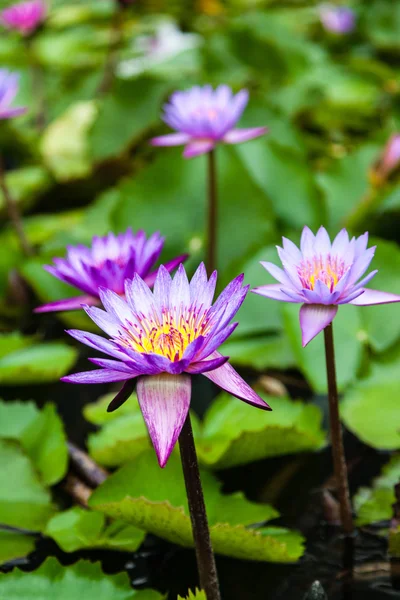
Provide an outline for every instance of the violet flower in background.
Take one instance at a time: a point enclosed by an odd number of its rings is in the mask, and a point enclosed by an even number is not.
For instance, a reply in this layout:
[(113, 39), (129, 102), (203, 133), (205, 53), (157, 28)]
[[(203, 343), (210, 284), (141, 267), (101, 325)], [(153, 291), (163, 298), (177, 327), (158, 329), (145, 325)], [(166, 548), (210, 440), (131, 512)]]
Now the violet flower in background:
[(28, 0), (14, 4), (2, 11), (0, 18), (3, 25), (9, 29), (18, 31), (22, 36), (27, 36), (34, 32), (45, 19), (47, 11), (46, 3), (42, 0)]
[(188, 90), (175, 92), (164, 107), (163, 121), (178, 132), (161, 136), (152, 139), (150, 143), (155, 146), (168, 146), (185, 145), (183, 156), (187, 158), (210, 152), (219, 143), (235, 144), (256, 138), (264, 134), (269, 130), (265, 127), (260, 127), (240, 129), (235, 127), (243, 112), (248, 102), (249, 95), (247, 90), (242, 90), (235, 95), (227, 85), (221, 85), (214, 89), (209, 85), (201, 87), (195, 86)]
[(374, 183), (381, 183), (389, 177), (393, 171), (400, 167), (400, 133), (396, 133), (390, 137), (381, 155), (371, 169), (371, 177)]
[(324, 4), (320, 6), (319, 13), (321, 23), (325, 30), (333, 33), (343, 35), (352, 32), (355, 27), (356, 20), (354, 12), (349, 7), (343, 6), (338, 6), (331, 4)]
[(191, 393), (191, 374), (203, 374), (221, 388), (249, 404), (268, 410), (268, 406), (227, 362), (228, 358), (217, 352), (218, 347), (229, 337), (238, 324), (230, 322), (244, 301), (249, 286), (242, 287), (243, 275), (238, 276), (222, 292), (213, 305), (213, 299), (217, 277), (215, 270), (209, 279), (202, 263), (189, 283), (184, 267), (181, 264), (173, 280), (164, 265), (159, 268), (153, 292), (138, 274), (125, 282), (125, 300), (111, 290), (100, 289), (100, 298), (106, 311), (93, 307), (84, 307), (87, 314), (108, 335), (109, 339), (79, 330), (72, 330), (68, 332), (72, 337), (93, 348), (109, 355), (114, 359), (89, 359), (101, 369), (76, 374), (61, 378), (65, 382), (77, 383), (124, 382), (130, 393), (124, 393), (124, 387), (110, 405), (109, 410), (122, 403), (118, 398), (121, 394), (126, 400), (131, 392), (132, 380), (138, 378), (137, 389), (139, 404), (161, 467), (165, 465), (181, 431), (189, 409)]
[(332, 243), (326, 230), (322, 226), (315, 236), (308, 227), (304, 227), (301, 238), (300, 250), (291, 240), (283, 238), (283, 248), (277, 247), (283, 270), (272, 263), (262, 261), (261, 265), (280, 283), (267, 285), (255, 288), (253, 292), (282, 302), (301, 303), (300, 314), (300, 322), (303, 346), (307, 345), (317, 334), (330, 324), (336, 315), (339, 305), (347, 303), (358, 306), (363, 306), (399, 302), (400, 296), (364, 287), (376, 275), (377, 270), (373, 271), (360, 280), (370, 264), (376, 247), (367, 248), (368, 232), (350, 240), (346, 230), (342, 229)]
[(19, 74), (17, 73), (11, 72), (6, 69), (0, 69), (0, 119), (7, 119), (18, 116), (27, 111), (26, 107), (12, 107), (12, 104), (18, 92), (19, 84)]
[[(126, 279), (131, 279), (136, 273), (142, 277), (148, 285), (153, 285), (157, 272), (152, 269), (159, 258), (164, 244), (164, 238), (157, 232), (147, 238), (144, 231), (139, 231), (134, 235), (130, 227), (126, 232), (116, 235), (111, 233), (103, 237), (94, 236), (91, 247), (80, 245), (67, 247), (67, 258), (54, 258), (54, 265), (44, 267), (47, 271), (62, 281), (75, 287), (82, 291), (85, 295), (61, 300), (44, 305), (35, 309), (36, 313), (80, 309), (82, 304), (100, 305), (99, 287), (105, 287), (120, 295), (124, 295), (124, 283)], [(187, 255), (181, 255), (164, 264), (167, 270), (171, 271), (187, 258)]]

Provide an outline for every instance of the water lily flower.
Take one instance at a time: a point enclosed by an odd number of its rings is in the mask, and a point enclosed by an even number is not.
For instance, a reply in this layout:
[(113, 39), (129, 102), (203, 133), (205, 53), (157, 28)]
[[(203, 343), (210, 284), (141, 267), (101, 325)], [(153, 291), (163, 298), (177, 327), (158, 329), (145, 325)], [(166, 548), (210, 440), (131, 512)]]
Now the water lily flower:
[(259, 137), (269, 130), (265, 127), (257, 127), (240, 129), (235, 127), (243, 112), (248, 102), (249, 96), (248, 91), (244, 89), (234, 95), (231, 89), (226, 85), (220, 85), (214, 90), (209, 84), (203, 87), (195, 86), (188, 90), (175, 92), (164, 107), (163, 121), (178, 132), (161, 136), (152, 139), (150, 143), (155, 146), (170, 146), (185, 145), (183, 156), (187, 158), (210, 152), (219, 143), (236, 144)]
[(355, 29), (355, 14), (349, 7), (343, 6), (336, 6), (332, 4), (323, 4), (320, 8), (319, 14), (321, 23), (326, 31), (340, 35), (349, 33)]
[[(37, 313), (80, 309), (82, 304), (100, 305), (99, 287), (105, 287), (120, 295), (124, 295), (124, 283), (126, 279), (131, 279), (136, 272), (145, 280), (148, 285), (153, 285), (157, 271), (152, 270), (162, 251), (165, 239), (157, 232), (147, 238), (144, 231), (139, 231), (134, 235), (130, 227), (126, 232), (116, 235), (110, 233), (103, 237), (94, 236), (91, 247), (80, 245), (67, 247), (67, 255), (66, 259), (54, 258), (54, 265), (45, 265), (45, 269), (60, 280), (81, 290), (86, 295), (61, 300), (44, 305), (34, 309)], [(187, 258), (187, 255), (181, 255), (164, 264), (167, 270), (171, 271)]]
[(400, 165), (400, 133), (396, 133), (390, 137), (382, 153), (382, 154), (372, 167), (370, 175), (373, 182), (379, 184), (386, 180)]
[[(119, 396), (129, 397), (133, 380), (137, 378), (137, 392), (139, 404), (161, 467), (165, 465), (182, 429), (189, 409), (191, 393), (191, 375), (201, 373), (220, 387), (243, 401), (266, 410), (271, 409), (239, 375), (217, 350), (236, 328), (237, 323), (230, 323), (244, 300), (249, 286), (242, 287), (243, 275), (239, 276), (228, 285), (213, 304), (213, 299), (217, 277), (215, 270), (209, 279), (202, 263), (189, 283), (185, 270), (181, 263), (173, 279), (163, 265), (159, 268), (152, 292), (146, 282), (136, 273), (132, 280), (125, 281), (125, 300), (113, 291), (102, 288), (99, 293), (105, 311), (95, 307), (83, 306), (86, 313), (108, 335), (109, 339), (84, 331), (70, 330), (69, 334), (79, 341), (95, 349), (110, 355), (112, 359), (89, 359), (101, 369), (62, 377), (63, 381), (74, 383), (126, 382), (123, 388), (108, 408), (113, 411), (115, 404), (120, 405)], [(129, 393), (125, 394), (124, 387), (128, 387)]]
[(26, 107), (11, 107), (12, 103), (18, 91), (19, 83), (19, 74), (11, 72), (6, 69), (0, 69), (0, 119), (7, 119), (18, 116), (26, 112)]
[(343, 228), (331, 243), (328, 233), (324, 227), (320, 228), (315, 236), (308, 227), (304, 227), (301, 238), (300, 249), (290, 240), (283, 238), (283, 248), (276, 247), (283, 266), (283, 270), (271, 262), (261, 262), (262, 266), (280, 283), (256, 287), (253, 292), (269, 298), (285, 302), (301, 303), (300, 314), (300, 323), (303, 346), (307, 345), (316, 335), (332, 322), (337, 313), (339, 305), (347, 303), (358, 306), (365, 306), (397, 302), (400, 301), (399, 295), (366, 288), (366, 284), (376, 275), (377, 270), (371, 272), (360, 280), (371, 263), (376, 247), (367, 248), (368, 232), (350, 240), (347, 231)]
[(3, 10), (0, 17), (2, 23), (9, 29), (18, 31), (22, 36), (27, 36), (34, 32), (44, 20), (47, 12), (46, 3), (42, 0), (28, 0), (11, 5)]

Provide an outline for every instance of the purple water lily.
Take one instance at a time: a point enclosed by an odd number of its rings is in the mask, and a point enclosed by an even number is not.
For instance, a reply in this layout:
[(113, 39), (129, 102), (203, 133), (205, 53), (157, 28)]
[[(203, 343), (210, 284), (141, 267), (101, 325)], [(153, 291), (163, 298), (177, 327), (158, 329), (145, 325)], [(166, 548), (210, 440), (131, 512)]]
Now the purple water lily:
[(16, 3), (3, 10), (0, 17), (3, 24), (9, 29), (18, 31), (21, 35), (26, 36), (30, 35), (34, 31), (35, 31), (45, 18), (47, 10), (45, 2), (42, 0), (27, 0), (27, 1)]
[(325, 30), (329, 31), (329, 32), (341, 35), (349, 33), (354, 30), (356, 21), (354, 12), (349, 7), (343, 6), (337, 6), (330, 4), (323, 4), (320, 8), (320, 20)]
[(264, 134), (269, 130), (265, 127), (257, 127), (241, 129), (235, 128), (248, 102), (249, 95), (247, 90), (241, 90), (235, 96), (227, 85), (220, 85), (214, 90), (209, 84), (203, 87), (195, 86), (188, 90), (175, 92), (164, 107), (163, 121), (178, 132), (153, 138), (150, 143), (155, 146), (174, 146), (185, 145), (183, 156), (189, 158), (209, 152), (219, 143), (235, 144), (256, 138)]
[(18, 116), (26, 112), (26, 107), (11, 107), (12, 103), (18, 91), (19, 83), (19, 74), (11, 72), (6, 69), (0, 69), (0, 119), (6, 119)]
[[(205, 267), (202, 263), (189, 283), (184, 267), (181, 264), (173, 280), (164, 265), (159, 268), (153, 292), (138, 274), (125, 282), (125, 300), (110, 290), (100, 289), (100, 295), (105, 311), (94, 307), (84, 306), (86, 313), (109, 336), (108, 340), (97, 335), (77, 330), (67, 331), (70, 335), (86, 345), (110, 355), (114, 360), (93, 358), (89, 359), (101, 369), (63, 377), (63, 381), (74, 383), (125, 382), (124, 387), (108, 408), (113, 410), (113, 403), (120, 405), (119, 397), (126, 399), (131, 391), (132, 380), (138, 377), (137, 390), (139, 404), (161, 467), (165, 465), (178, 438), (189, 409), (191, 393), (191, 374), (203, 374), (217, 385), (247, 403), (269, 410), (268, 406), (227, 362), (228, 358), (218, 353), (217, 349), (231, 334), (238, 324), (230, 322), (244, 301), (249, 286), (242, 287), (243, 275), (238, 276), (225, 289), (212, 305), (217, 277), (216, 270), (208, 280)], [(129, 391), (127, 395), (123, 389), (127, 386)]]
[[(61, 300), (44, 305), (34, 309), (37, 313), (54, 311), (79, 310), (83, 304), (100, 305), (99, 287), (105, 287), (120, 295), (124, 295), (124, 283), (126, 279), (131, 279), (136, 272), (145, 280), (148, 285), (153, 285), (157, 271), (152, 270), (162, 251), (165, 239), (157, 232), (147, 238), (144, 231), (138, 231), (135, 235), (130, 228), (125, 232), (117, 235), (110, 233), (103, 237), (94, 236), (91, 247), (80, 245), (67, 247), (67, 255), (66, 259), (54, 258), (54, 265), (45, 265), (45, 269), (60, 280), (81, 290), (86, 295)], [(187, 258), (187, 255), (181, 255), (164, 264), (167, 270), (171, 271)]]
[(302, 304), (300, 311), (300, 323), (303, 347), (307, 344), (335, 318), (339, 305), (347, 303), (358, 306), (363, 306), (399, 302), (400, 296), (364, 287), (376, 275), (377, 269), (359, 280), (368, 268), (373, 257), (376, 247), (367, 248), (368, 232), (350, 240), (346, 230), (342, 229), (332, 243), (324, 226), (320, 228), (315, 236), (308, 227), (304, 227), (301, 238), (300, 249), (290, 240), (283, 238), (283, 248), (277, 247), (283, 270), (272, 263), (262, 262), (263, 267), (280, 283), (256, 287), (252, 292), (280, 301)]

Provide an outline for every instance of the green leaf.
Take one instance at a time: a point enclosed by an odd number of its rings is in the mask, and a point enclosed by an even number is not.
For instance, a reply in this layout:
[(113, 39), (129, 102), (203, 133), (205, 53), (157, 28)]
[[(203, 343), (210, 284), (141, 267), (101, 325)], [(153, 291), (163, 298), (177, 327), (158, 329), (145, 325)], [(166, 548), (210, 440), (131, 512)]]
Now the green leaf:
[[(320, 225), (322, 217), (322, 205), (317, 187), (309, 168), (308, 161), (297, 152), (271, 141), (266, 138), (255, 140), (250, 144), (238, 145), (237, 150), (249, 174), (257, 185), (263, 190), (271, 202), (275, 214), (287, 225), (293, 227), (301, 227), (306, 223), (312, 228)], [(292, 209), (295, 202), (295, 210)]]
[(394, 486), (400, 482), (400, 455), (394, 455), (387, 464), (383, 467), (381, 475), (374, 480), (371, 488), (362, 487), (357, 492), (353, 500), (355, 509), (357, 513), (357, 519), (356, 523), (360, 526), (391, 519), (393, 511), (392, 506), (395, 500)]
[[(24, 207), (30, 207), (39, 195), (45, 192), (51, 186), (51, 180), (47, 171), (42, 166), (31, 166), (27, 167), (23, 167), (8, 172), (6, 176), (6, 181), (10, 194), (14, 200), (16, 202)], [(4, 209), (4, 199), (3, 194), (0, 189), (0, 209)]]
[(282, 335), (274, 336), (239, 339), (233, 337), (222, 345), (219, 351), (226, 356), (230, 356), (230, 363), (244, 367), (250, 367), (260, 371), (271, 368), (280, 369), (288, 369), (295, 366), (296, 362), (287, 338)]
[(44, 533), (53, 538), (63, 551), (70, 552), (88, 548), (101, 548), (133, 552), (137, 550), (145, 536), (145, 532), (130, 525), (116, 521), (106, 526), (106, 517), (101, 513), (88, 510), (79, 507), (75, 507), (55, 515), (49, 520)]
[(126, 150), (143, 136), (149, 128), (157, 123), (160, 117), (160, 110), (163, 99), (170, 84), (144, 77), (133, 80), (117, 80), (112, 91), (103, 101), (99, 109), (99, 114), (90, 132), (89, 140), (91, 156), (94, 161), (100, 161), (120, 154)]
[(27, 573), (15, 569), (9, 574), (0, 574), (0, 600), (20, 600), (30, 597), (34, 589), (35, 600), (48, 600), (53, 597), (59, 600), (70, 600), (75, 597), (87, 600), (144, 600), (161, 600), (162, 596), (157, 592), (150, 590), (138, 591), (132, 590), (127, 573), (105, 576), (100, 564), (87, 561), (81, 561), (67, 568), (59, 564), (55, 558), (48, 558), (37, 570)]
[(0, 529), (0, 564), (19, 558), (22, 558), (34, 550), (35, 546), (35, 538), (10, 531), (4, 531)]
[(369, 144), (358, 149), (354, 152), (339, 159), (333, 162), (326, 171), (317, 175), (317, 181), (324, 194), (329, 216), (329, 224), (333, 231), (337, 230), (354, 208), (366, 195), (369, 189), (368, 170), (371, 165), (378, 155), (379, 151), (379, 146)]
[(49, 343), (36, 344), (29, 347), (18, 350), (0, 359), (0, 383), (4, 385), (20, 385), (35, 384), (56, 381), (70, 370), (77, 357), (77, 351), (63, 343), (59, 342), (47, 342)]
[[(117, 230), (125, 230), (127, 223), (140, 223), (142, 228), (149, 232), (160, 230), (166, 237), (166, 249), (163, 260), (188, 250), (191, 255), (190, 267), (198, 264), (204, 251), (205, 224), (207, 184), (206, 175), (206, 157), (202, 156), (189, 160), (183, 159), (181, 155), (182, 149), (168, 149), (159, 149), (159, 154), (154, 162), (137, 174), (134, 179), (126, 180), (120, 187), (120, 203), (115, 212), (115, 226)], [(243, 257), (251, 254), (274, 238), (273, 217), (266, 196), (252, 180), (237, 155), (235, 148), (219, 147), (216, 155), (218, 179), (220, 226), (219, 236), (218, 261), (220, 273), (239, 274), (235, 264), (243, 261)], [(221, 280), (220, 285), (227, 282)]]
[(40, 475), (42, 482), (47, 485), (53, 485), (63, 478), (67, 470), (68, 454), (65, 435), (62, 422), (53, 404), (48, 404), (40, 411), (33, 402), (4, 402), (0, 400), (0, 438), (12, 439), (20, 443), (34, 464)]
[[(98, 488), (94, 491), (89, 501), (91, 507), (104, 513), (109, 516), (125, 521), (170, 541), (188, 547), (194, 546), (180, 461), (177, 455), (172, 454), (166, 468), (160, 470), (153, 449), (143, 453), (133, 462), (126, 465), (112, 475)], [(286, 538), (280, 538), (282, 530), (277, 527), (277, 533), (263, 535), (259, 530), (245, 527), (251, 524), (275, 518), (278, 514), (271, 506), (255, 504), (246, 500), (240, 492), (229, 496), (221, 495), (217, 481), (210, 473), (205, 472), (201, 476), (206, 502), (212, 542), (215, 552), (243, 559), (279, 562), (290, 562), (298, 559), (303, 551), (301, 534), (285, 530)]]
[(0, 471), (0, 523), (16, 527), (37, 531), (42, 530), (54, 510), (51, 504), (51, 498), (49, 493), (41, 483), (28, 458), (16, 443), (0, 439), (0, 463), (2, 467)]
[(196, 589), (194, 593), (190, 590), (188, 591), (188, 595), (184, 597), (178, 596), (178, 600), (207, 600), (206, 596), (204, 591)]
[(131, 396), (117, 411), (107, 412), (107, 408), (109, 404), (115, 396), (115, 393), (111, 393), (100, 397), (97, 401), (84, 405), (83, 410), (83, 414), (86, 420), (95, 425), (102, 425), (110, 421), (118, 420), (121, 416), (134, 414), (138, 408), (138, 403), (136, 394), (134, 392)]
[(200, 459), (205, 466), (219, 469), (247, 463), (267, 457), (320, 449), (325, 441), (325, 435), (321, 427), (322, 416), (318, 407), (285, 398), (273, 398), (260, 394), (273, 408), (272, 412), (259, 411), (223, 392), (214, 402), (206, 414), (200, 440), (197, 446)]
[(400, 381), (385, 381), (366, 378), (360, 381), (346, 393), (341, 403), (341, 417), (347, 428), (360, 438), (363, 442), (375, 448), (382, 449), (395, 449), (400, 448), (400, 404), (398, 400), (400, 392)]
[[(387, 349), (399, 339), (400, 333), (399, 304), (395, 303), (391, 305), (362, 307), (362, 320), (368, 336), (368, 340), (375, 351), (381, 352)], [(374, 288), (385, 291), (400, 294), (400, 251), (397, 244), (380, 239), (372, 239), (370, 243), (377, 246), (375, 255), (371, 266), (374, 269), (378, 269), (378, 273), (368, 287)]]
[[(338, 313), (333, 322), (334, 338), (336, 353), (336, 363), (338, 386), (340, 392), (356, 379), (357, 373), (362, 363), (364, 342), (366, 338), (366, 333), (362, 326), (360, 308), (348, 305), (340, 306)], [(300, 369), (311, 385), (314, 391), (320, 393), (327, 393), (327, 386), (323, 331), (304, 348), (302, 346), (299, 319), (299, 311), (300, 305), (284, 303), (282, 307), (285, 325), (285, 329), (298, 365)]]
[(91, 173), (92, 163), (89, 154), (89, 149), (87, 137), (89, 128), (93, 123), (97, 113), (97, 109), (94, 101), (87, 101), (72, 105), (67, 111), (49, 125), (43, 135), (41, 143), (41, 152), (45, 163), (57, 180), (63, 182), (86, 177)]
[[(29, 260), (22, 266), (21, 270), (22, 274), (31, 286), (42, 303), (46, 303), (79, 295), (77, 290), (71, 286), (64, 283), (44, 270), (42, 263), (37, 260)], [(94, 329), (98, 331), (89, 317), (82, 310), (76, 311), (57, 313), (57, 316), (69, 327), (92, 331)]]

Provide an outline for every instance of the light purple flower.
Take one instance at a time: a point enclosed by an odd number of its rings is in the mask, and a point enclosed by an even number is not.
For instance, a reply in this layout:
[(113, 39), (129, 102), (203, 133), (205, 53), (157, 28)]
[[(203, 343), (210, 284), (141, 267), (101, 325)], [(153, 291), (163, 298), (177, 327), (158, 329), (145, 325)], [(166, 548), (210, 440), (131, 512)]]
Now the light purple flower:
[(330, 4), (323, 4), (320, 8), (320, 20), (325, 30), (337, 34), (346, 34), (351, 32), (355, 27), (355, 14), (349, 7), (343, 6), (337, 6)]
[(185, 270), (181, 263), (173, 280), (164, 265), (159, 268), (152, 292), (139, 275), (125, 282), (125, 300), (110, 290), (100, 289), (100, 295), (105, 311), (89, 306), (84, 307), (87, 314), (108, 335), (110, 339), (82, 331), (72, 330), (67, 333), (81, 342), (110, 356), (114, 359), (89, 359), (101, 369), (68, 376), (61, 380), (73, 383), (91, 383), (125, 381), (124, 387), (110, 405), (109, 410), (122, 403), (131, 393), (133, 379), (138, 378), (137, 393), (140, 406), (161, 468), (165, 465), (178, 438), (189, 409), (191, 393), (191, 375), (201, 373), (223, 389), (247, 403), (269, 410), (269, 406), (264, 402), (227, 362), (228, 358), (218, 353), (217, 349), (231, 334), (238, 324), (230, 323), (244, 300), (249, 286), (242, 287), (243, 275), (239, 276), (228, 285), (213, 304), (217, 275), (215, 271), (208, 280), (205, 267), (202, 263), (189, 283)]
[[(67, 255), (66, 259), (54, 258), (54, 266), (44, 266), (47, 271), (62, 281), (75, 287), (84, 292), (84, 296), (69, 298), (47, 304), (35, 309), (36, 313), (55, 311), (75, 310), (81, 308), (82, 304), (100, 305), (99, 287), (105, 287), (120, 295), (124, 295), (124, 283), (126, 279), (131, 279), (136, 272), (145, 280), (148, 285), (153, 285), (157, 271), (152, 270), (162, 251), (165, 239), (157, 232), (147, 238), (144, 231), (139, 231), (134, 235), (130, 227), (126, 232), (116, 235), (111, 233), (103, 237), (94, 236), (91, 247), (80, 245), (67, 247)], [(181, 255), (164, 264), (167, 270), (171, 271), (187, 258), (187, 255)]]
[(373, 166), (371, 171), (372, 179), (378, 183), (385, 181), (391, 174), (394, 171), (400, 166), (400, 133), (396, 133), (390, 137), (384, 149), (382, 154)]
[(47, 10), (45, 2), (42, 0), (28, 0), (14, 4), (2, 11), (1, 16), (1, 21), (8, 29), (17, 30), (22, 36), (27, 36), (34, 32), (44, 20), (46, 15)]
[(221, 85), (214, 90), (209, 84), (203, 87), (195, 86), (188, 90), (175, 92), (164, 107), (163, 121), (178, 132), (154, 138), (149, 142), (155, 146), (168, 146), (185, 145), (183, 156), (189, 158), (209, 152), (219, 143), (235, 144), (256, 138), (264, 134), (269, 130), (265, 127), (239, 129), (235, 127), (243, 112), (248, 102), (249, 96), (247, 90), (242, 90), (235, 95), (227, 85)]
[(280, 283), (267, 285), (255, 288), (252, 292), (280, 301), (302, 304), (300, 311), (300, 322), (303, 346), (307, 345), (318, 333), (331, 323), (337, 312), (339, 305), (348, 303), (353, 305), (362, 306), (399, 302), (400, 295), (365, 288), (366, 284), (376, 275), (377, 270), (373, 271), (360, 280), (370, 264), (376, 247), (367, 248), (368, 232), (350, 240), (346, 230), (342, 229), (332, 243), (324, 226), (320, 228), (315, 236), (308, 227), (304, 227), (301, 238), (300, 249), (290, 240), (283, 238), (283, 248), (277, 247), (283, 270), (270, 262), (262, 262), (263, 267)]
[(19, 83), (19, 74), (11, 72), (6, 69), (0, 69), (0, 119), (6, 119), (18, 116), (26, 112), (26, 107), (12, 107), (11, 105), (18, 91)]

